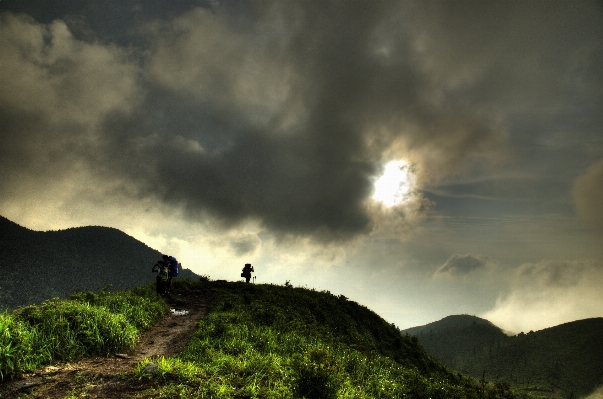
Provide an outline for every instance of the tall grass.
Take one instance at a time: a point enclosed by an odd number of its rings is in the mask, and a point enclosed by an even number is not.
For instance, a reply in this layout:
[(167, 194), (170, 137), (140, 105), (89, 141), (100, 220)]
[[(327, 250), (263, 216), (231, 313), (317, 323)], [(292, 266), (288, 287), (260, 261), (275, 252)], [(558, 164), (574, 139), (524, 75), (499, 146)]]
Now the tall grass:
[(147, 329), (168, 310), (163, 300), (154, 294), (151, 286), (145, 286), (135, 290), (111, 293), (105, 291), (76, 293), (68, 300), (50, 300), (38, 305), (15, 309), (11, 314), (6, 312), (0, 315), (0, 375), (2, 379), (35, 369), (56, 360), (67, 361), (90, 355), (107, 355), (132, 348), (136, 343), (139, 333)]
[(38, 329), (29, 327), (26, 323), (5, 312), (0, 315), (0, 378), (3, 379), (7, 376), (11, 376), (18, 371), (32, 370), (49, 359), (48, 355), (36, 350), (36, 344), (38, 340)]
[[(158, 385), (156, 391), (148, 397), (223, 398), (381, 398), (512, 398), (511, 392), (488, 383), (481, 385), (467, 377), (452, 373), (428, 356), (417, 343), (367, 309), (344, 298), (304, 289), (216, 282), (205, 284), (205, 289), (214, 293), (215, 308), (199, 325), (199, 329), (185, 350), (172, 358), (147, 359), (138, 365), (138, 376), (155, 380)], [(154, 372), (148, 373), (151, 362), (155, 363)]]

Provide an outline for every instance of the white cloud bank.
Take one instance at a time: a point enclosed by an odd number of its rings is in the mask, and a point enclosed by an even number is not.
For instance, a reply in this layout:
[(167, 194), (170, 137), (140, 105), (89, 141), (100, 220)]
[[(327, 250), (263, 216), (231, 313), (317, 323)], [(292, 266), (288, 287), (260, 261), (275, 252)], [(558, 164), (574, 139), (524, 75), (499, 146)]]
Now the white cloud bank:
[(515, 332), (537, 330), (560, 324), (590, 317), (603, 316), (603, 292), (600, 288), (603, 284), (603, 264), (591, 260), (569, 261), (561, 261), (543, 260), (537, 263), (525, 263), (515, 271), (510, 290), (499, 297), (494, 308), (481, 316), (506, 330)]

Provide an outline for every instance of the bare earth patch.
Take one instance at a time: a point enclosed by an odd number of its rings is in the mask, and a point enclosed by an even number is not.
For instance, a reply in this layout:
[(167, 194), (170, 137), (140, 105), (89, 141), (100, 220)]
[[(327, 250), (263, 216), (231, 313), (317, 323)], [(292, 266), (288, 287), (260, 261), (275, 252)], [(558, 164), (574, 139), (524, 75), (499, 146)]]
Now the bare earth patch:
[[(5, 399), (27, 398), (62, 399), (72, 394), (76, 397), (97, 398), (132, 398), (151, 388), (152, 383), (133, 378), (136, 364), (144, 358), (173, 355), (184, 348), (197, 328), (198, 322), (207, 315), (207, 305), (203, 294), (199, 291), (190, 290), (185, 293), (174, 292), (170, 301), (174, 311), (167, 315), (150, 330), (142, 335), (136, 348), (128, 353), (118, 354), (112, 357), (102, 357), (86, 358), (75, 362), (51, 365), (26, 376), (20, 379), (3, 383), (0, 387), (0, 398)], [(184, 304), (177, 307), (173, 306), (176, 302)]]

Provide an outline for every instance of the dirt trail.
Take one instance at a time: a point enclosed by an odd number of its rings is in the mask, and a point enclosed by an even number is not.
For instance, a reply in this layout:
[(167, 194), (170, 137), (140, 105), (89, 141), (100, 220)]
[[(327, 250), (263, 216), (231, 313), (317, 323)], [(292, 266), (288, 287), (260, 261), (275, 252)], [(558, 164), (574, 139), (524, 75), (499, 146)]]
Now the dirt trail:
[[(71, 394), (76, 397), (97, 398), (131, 398), (151, 387), (150, 383), (131, 378), (138, 362), (144, 358), (173, 355), (183, 349), (196, 329), (198, 321), (207, 315), (207, 303), (201, 291), (188, 291), (184, 293), (174, 293), (170, 302), (173, 311), (165, 317), (150, 330), (142, 335), (136, 348), (129, 352), (110, 357), (92, 357), (69, 363), (57, 364), (43, 368), (18, 380), (6, 382), (0, 386), (0, 399), (15, 399), (27, 395), (27, 398), (62, 399)], [(175, 303), (179, 299), (186, 304), (176, 307)]]

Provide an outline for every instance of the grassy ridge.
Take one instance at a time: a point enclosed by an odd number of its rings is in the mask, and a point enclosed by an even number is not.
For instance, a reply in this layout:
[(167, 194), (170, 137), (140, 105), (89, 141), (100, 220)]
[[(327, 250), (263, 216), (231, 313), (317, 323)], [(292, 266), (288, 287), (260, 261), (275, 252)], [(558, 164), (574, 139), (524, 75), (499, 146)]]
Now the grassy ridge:
[[(212, 310), (206, 319), (201, 320), (197, 331), (184, 351), (171, 358), (154, 358), (141, 361), (130, 378), (144, 379), (152, 388), (140, 393), (139, 397), (148, 398), (349, 398), (514, 398), (506, 385), (477, 381), (450, 371), (425, 353), (415, 338), (405, 335), (366, 308), (342, 296), (287, 286), (185, 280), (175, 282), (174, 291), (204, 291), (206, 298), (211, 298)], [(67, 301), (54, 300), (16, 310), (12, 314), (4, 313), (0, 319), (0, 365), (4, 378), (37, 368), (54, 360), (69, 360), (88, 355), (105, 355), (133, 347), (139, 332), (149, 327), (167, 310), (162, 298), (156, 296), (149, 285), (139, 289), (116, 293), (76, 293)]]
[(9, 378), (17, 374), (33, 370), (56, 360), (66, 361), (92, 355), (106, 355), (131, 348), (135, 345), (138, 334), (150, 327), (168, 310), (163, 300), (156, 296), (151, 286), (145, 286), (134, 290), (115, 293), (109, 293), (104, 291), (73, 294), (70, 300), (55, 300), (45, 301), (41, 305), (18, 308), (10, 314), (6, 312), (0, 314), (0, 378)]
[(415, 339), (401, 334), (395, 326), (389, 324), (368, 309), (342, 297), (300, 288), (220, 282), (204, 282), (203, 288), (214, 300), (213, 310), (199, 325), (199, 329), (185, 350), (172, 358), (147, 359), (138, 365), (138, 377), (153, 381), (157, 386), (144, 397), (231, 398), (444, 398), (512, 398), (512, 394), (504, 384), (491, 384), (485, 381), (477, 382), (461, 375), (452, 373), (424, 352)]

